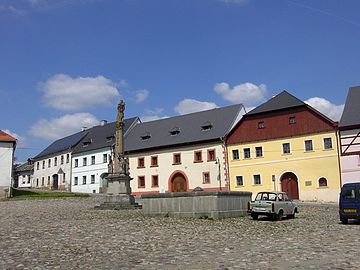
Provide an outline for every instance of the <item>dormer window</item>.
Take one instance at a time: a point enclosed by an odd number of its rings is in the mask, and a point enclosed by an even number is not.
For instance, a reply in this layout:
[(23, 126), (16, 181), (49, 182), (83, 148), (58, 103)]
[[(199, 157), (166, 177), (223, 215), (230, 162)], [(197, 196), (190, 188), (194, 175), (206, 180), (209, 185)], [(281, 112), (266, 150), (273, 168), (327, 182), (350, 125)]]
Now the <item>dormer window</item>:
[(295, 124), (296, 122), (296, 117), (295, 116), (291, 116), (290, 118), (289, 116), (289, 124)]
[(173, 129), (169, 131), (169, 132), (171, 136), (175, 136), (179, 134), (180, 133), (180, 129), (178, 127), (174, 127)]
[(142, 135), (141, 136), (141, 140), (144, 140), (142, 141), (147, 140), (151, 138), (151, 136), (150, 132), (147, 132)]
[(211, 128), (214, 126), (211, 124), (212, 123), (208, 121), (206, 122), (203, 124), (202, 123), (201, 129), (202, 127), (202, 131), (206, 131), (211, 130)]
[(92, 141), (91, 140), (91, 139), (87, 140), (83, 142), (83, 147), (86, 147), (90, 145)]
[(110, 142), (116, 137), (112, 135), (107, 137), (106, 138), (107, 142)]

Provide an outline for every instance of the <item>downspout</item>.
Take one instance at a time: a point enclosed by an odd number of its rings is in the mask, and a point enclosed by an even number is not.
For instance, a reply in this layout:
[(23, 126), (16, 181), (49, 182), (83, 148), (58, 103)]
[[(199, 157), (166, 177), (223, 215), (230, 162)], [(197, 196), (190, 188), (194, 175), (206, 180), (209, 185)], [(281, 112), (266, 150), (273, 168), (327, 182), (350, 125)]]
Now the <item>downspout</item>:
[(13, 141), (13, 149), (11, 165), (11, 181), (9, 191), (9, 197), (12, 197), (13, 193), (12, 195), (12, 190), (14, 183), (14, 165), (15, 155), (16, 143), (16, 139), (14, 143)]
[(225, 176), (225, 180), (227, 184), (227, 190), (229, 193), (230, 189), (229, 175), (228, 166), (228, 161), (227, 146), (225, 142), (224, 137), (221, 137), (220, 139), (222, 143), (223, 149), (224, 152), (226, 152), (222, 155), (224, 155), (224, 160)]
[(72, 192), (72, 176), (73, 178), (72, 171), (72, 159), (71, 150), (69, 153), (70, 172), (69, 175), (70, 178), (69, 183), (69, 192)]
[(338, 159), (339, 175), (340, 185), (340, 189), (342, 186), (342, 177), (341, 160), (341, 153), (342, 151), (341, 146), (339, 141), (340, 135), (340, 130), (337, 125), (336, 131), (336, 135), (337, 147), (338, 151), (337, 152)]

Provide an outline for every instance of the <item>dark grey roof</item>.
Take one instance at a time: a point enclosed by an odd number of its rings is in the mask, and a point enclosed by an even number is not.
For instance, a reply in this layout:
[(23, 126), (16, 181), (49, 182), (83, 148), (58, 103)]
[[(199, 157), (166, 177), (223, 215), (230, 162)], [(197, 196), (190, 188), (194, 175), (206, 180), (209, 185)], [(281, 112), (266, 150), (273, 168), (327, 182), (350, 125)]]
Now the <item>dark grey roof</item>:
[(71, 148), (75, 146), (87, 133), (87, 130), (85, 130), (66, 137), (60, 139), (54, 142), (44, 150), (36, 156), (35, 155), (34, 159), (39, 159), (39, 158), (55, 154)]
[(245, 115), (252, 115), (262, 113), (289, 108), (300, 106), (306, 106), (306, 104), (302, 101), (290, 94), (286, 91), (283, 91), (266, 102), (260, 105), (249, 112)]
[(234, 124), (240, 113), (243, 105), (239, 104), (230, 106), (178, 116), (138, 124), (132, 129), (130, 134), (125, 140), (125, 151), (129, 152), (154, 148), (188, 144), (197, 142), (212, 141), (224, 137)]
[(340, 125), (339, 123), (340, 128), (345, 127), (355, 126), (359, 126), (360, 124), (360, 86), (356, 86), (358, 87), (351, 87), (349, 90), (346, 101), (342, 116), (340, 120)]
[(15, 173), (25, 172), (28, 171), (32, 171), (34, 167), (34, 164), (33, 163), (25, 162), (26, 163), (18, 164), (15, 166)]
[[(73, 154), (85, 152), (98, 149), (109, 147), (115, 143), (115, 126), (116, 122), (111, 122), (113, 123), (108, 123), (102, 126), (96, 126), (87, 130), (87, 134), (75, 148), (74, 147)], [(131, 128), (139, 122), (139, 117), (134, 117), (130, 118), (124, 120), (124, 137), (126, 137)]]

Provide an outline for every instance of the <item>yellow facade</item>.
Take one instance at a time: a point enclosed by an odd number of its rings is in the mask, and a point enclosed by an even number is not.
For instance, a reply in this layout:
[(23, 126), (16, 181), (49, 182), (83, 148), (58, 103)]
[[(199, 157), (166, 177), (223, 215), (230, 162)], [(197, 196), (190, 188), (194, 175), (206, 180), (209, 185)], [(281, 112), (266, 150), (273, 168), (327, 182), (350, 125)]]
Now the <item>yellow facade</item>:
[[(340, 176), (337, 133), (335, 131), (296, 137), (278, 139), (231, 145), (227, 146), (229, 170), (230, 191), (251, 191), (254, 197), (257, 192), (262, 191), (282, 190), (281, 181), (284, 174), (289, 172), (294, 174), (297, 179), (299, 195), (299, 200), (310, 201), (322, 201), (329, 202), (338, 201), (340, 186)], [(290, 153), (283, 154), (283, 146), (286, 142), (290, 144)], [(305, 141), (312, 141), (313, 150), (306, 150), (305, 145)], [(244, 158), (244, 148), (250, 148), (250, 158)], [(256, 157), (256, 147), (261, 147), (262, 151), (262, 157)], [(324, 138), (327, 143), (331, 140), (332, 147), (326, 150), (324, 146)], [(254, 184), (254, 175), (260, 175), (260, 184)], [(324, 186), (324, 179), (320, 180), (321, 178), (325, 178), (326, 186)], [(236, 152), (238, 152), (238, 159), (236, 159)], [(233, 151), (235, 149), (235, 160)], [(312, 143), (307, 142), (308, 146)]]

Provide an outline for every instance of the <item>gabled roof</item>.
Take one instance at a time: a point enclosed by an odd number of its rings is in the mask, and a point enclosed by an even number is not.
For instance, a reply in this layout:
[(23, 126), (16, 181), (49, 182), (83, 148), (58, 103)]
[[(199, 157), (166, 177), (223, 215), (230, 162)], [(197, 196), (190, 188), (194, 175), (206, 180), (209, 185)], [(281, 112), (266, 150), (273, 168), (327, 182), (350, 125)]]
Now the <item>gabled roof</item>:
[[(96, 126), (87, 130), (87, 134), (75, 148), (74, 147), (73, 154), (85, 152), (98, 149), (109, 147), (115, 143), (115, 126), (116, 122), (106, 123), (108, 124)], [(129, 132), (133, 127), (135, 125), (139, 122), (139, 117), (133, 117), (124, 120), (124, 137), (126, 138)]]
[(360, 124), (360, 86), (356, 86), (358, 87), (351, 87), (349, 90), (346, 101), (342, 116), (340, 120), (340, 125), (339, 123), (340, 128), (354, 126), (359, 126)]
[(243, 108), (243, 104), (239, 104), (230, 106), (173, 117), (138, 124), (132, 129), (130, 134), (125, 140), (125, 152), (137, 151), (155, 148), (172, 146), (218, 140), (224, 137), (226, 134), (233, 126), (238, 118)]
[(25, 162), (21, 164), (16, 165), (15, 168), (15, 173), (25, 172), (28, 171), (32, 171), (34, 167), (34, 164), (31, 162), (27, 162), (29, 161)]
[(8, 134), (1, 130), (0, 131), (0, 141), (5, 142), (16, 142), (16, 138), (15, 138), (12, 136)]
[(305, 106), (306, 104), (302, 101), (290, 94), (286, 91), (283, 91), (266, 102), (260, 105), (249, 112), (245, 115), (252, 115), (262, 113), (290, 108), (301, 106)]
[(49, 156), (63, 151), (69, 149), (69, 150), (80, 142), (80, 141), (88, 132), (89, 131), (85, 130), (63, 138), (57, 140), (36, 156), (35, 155), (34, 159), (38, 159), (42, 157)]

